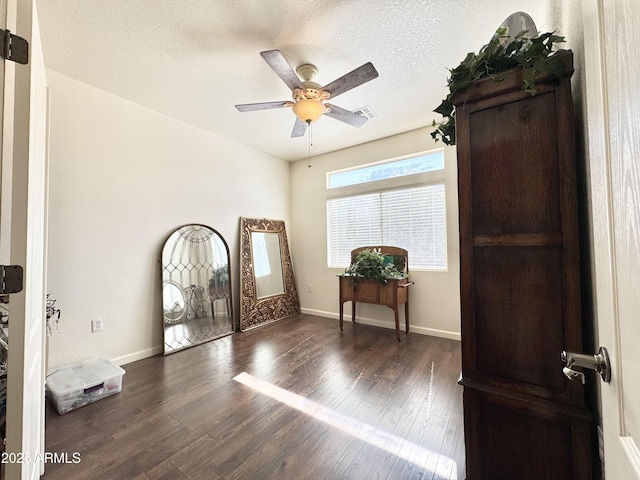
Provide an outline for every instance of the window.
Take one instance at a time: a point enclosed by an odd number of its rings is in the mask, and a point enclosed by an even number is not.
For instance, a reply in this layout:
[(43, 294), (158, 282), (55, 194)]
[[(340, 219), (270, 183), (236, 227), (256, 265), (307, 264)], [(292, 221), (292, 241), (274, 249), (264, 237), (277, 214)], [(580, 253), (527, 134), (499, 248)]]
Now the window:
[[(350, 252), (355, 248), (367, 245), (392, 245), (407, 249), (410, 255), (409, 263), (410, 269), (447, 270), (446, 213), (445, 187), (443, 178), (417, 184), (415, 175), (407, 174), (407, 179), (404, 186), (385, 187), (384, 182), (375, 182), (376, 189), (327, 199), (328, 251), (328, 267), (346, 267), (350, 262)], [(368, 166), (361, 169), (346, 171), (356, 176), (364, 171), (365, 177), (372, 167)], [(398, 172), (393, 166), (393, 161), (382, 165), (387, 172)], [(443, 169), (443, 152), (434, 155), (439, 163)], [(336, 173), (328, 173), (328, 186), (331, 185), (331, 176)], [(399, 175), (392, 174), (387, 178), (395, 178)], [(428, 159), (430, 165), (434, 165), (433, 159)], [(429, 158), (428, 154), (416, 158)], [(366, 183), (374, 180), (364, 180), (359, 183)], [(346, 189), (353, 192), (353, 186)]]
[(327, 175), (327, 188), (336, 188), (380, 180), (422, 173), (444, 169), (444, 151), (437, 152), (395, 161), (389, 162), (336, 172), (332, 172)]
[(251, 237), (252, 246), (254, 258), (254, 271), (255, 277), (261, 277), (270, 275), (271, 271), (268, 256), (265, 238), (265, 234), (260, 232), (252, 232)]

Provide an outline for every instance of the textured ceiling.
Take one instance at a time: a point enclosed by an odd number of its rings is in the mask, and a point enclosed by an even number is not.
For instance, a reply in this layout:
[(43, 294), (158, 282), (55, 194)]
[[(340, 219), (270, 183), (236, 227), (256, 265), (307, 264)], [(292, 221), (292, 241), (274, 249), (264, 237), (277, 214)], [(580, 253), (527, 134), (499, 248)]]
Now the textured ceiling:
[(234, 104), (286, 100), (290, 100), (290, 91), (258, 53), (279, 48), (294, 68), (303, 63), (312, 63), (320, 70), (315, 80), (323, 86), (370, 60), (379, 72), (379, 77), (338, 97), (333, 103), (351, 111), (367, 105), (377, 115), (359, 129), (325, 116), (313, 125), (313, 156), (430, 125), (435, 116), (432, 111), (446, 94), (447, 69), (457, 66), (468, 51), (477, 51), (511, 12), (524, 11), (531, 15), (541, 31), (553, 29), (541, 23), (544, 2), (537, 0), (371, 0), (367, 1), (345, 0), (304, 1), (296, 0), (120, 0), (85, 2), (74, 0), (37, 0), (46, 67), (85, 83), (268, 154), (289, 161), (306, 158), (309, 152), (308, 137), (290, 138), (295, 117), (289, 108), (239, 113)]

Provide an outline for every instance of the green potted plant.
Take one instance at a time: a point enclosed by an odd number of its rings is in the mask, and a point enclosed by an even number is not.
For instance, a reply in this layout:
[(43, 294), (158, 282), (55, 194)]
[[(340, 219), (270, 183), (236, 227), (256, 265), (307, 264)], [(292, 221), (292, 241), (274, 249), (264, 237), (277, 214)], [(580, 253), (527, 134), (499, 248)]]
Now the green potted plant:
[(474, 82), (483, 78), (491, 78), (495, 81), (502, 81), (505, 77), (505, 72), (517, 68), (522, 69), (522, 89), (532, 95), (537, 93), (535, 78), (540, 73), (548, 73), (558, 79), (562, 77), (565, 71), (565, 63), (554, 60), (555, 55), (565, 50), (554, 50), (555, 44), (564, 42), (564, 37), (557, 36), (552, 31), (542, 34), (534, 38), (530, 38), (526, 31), (519, 33), (513, 40), (505, 34), (505, 29), (499, 29), (493, 39), (481, 48), (478, 54), (470, 52), (457, 68), (450, 70), (451, 75), (448, 80), (449, 93), (443, 101), (434, 111), (442, 115), (443, 119), (439, 124), (434, 120), (432, 124), (435, 129), (430, 135), (437, 141), (441, 140), (447, 145), (455, 145), (455, 113), (453, 98), (457, 93), (465, 90)]
[(225, 298), (229, 293), (229, 276), (228, 265), (226, 264), (222, 266), (214, 269), (212, 275), (209, 280), (209, 291), (210, 297), (215, 298)]
[(344, 275), (351, 277), (353, 282), (358, 283), (361, 279), (366, 279), (383, 284), (387, 284), (389, 278), (404, 278), (408, 276), (403, 272), (399, 271), (395, 265), (393, 256), (382, 254), (379, 249), (365, 249), (360, 251), (352, 262), (350, 266), (345, 269)]

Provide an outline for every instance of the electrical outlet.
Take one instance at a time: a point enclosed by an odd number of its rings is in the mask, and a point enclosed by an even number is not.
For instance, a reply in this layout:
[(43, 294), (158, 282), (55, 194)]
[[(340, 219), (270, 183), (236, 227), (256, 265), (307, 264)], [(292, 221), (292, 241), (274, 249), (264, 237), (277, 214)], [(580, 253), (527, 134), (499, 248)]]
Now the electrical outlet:
[(98, 332), (102, 331), (102, 318), (96, 318), (91, 320), (91, 324), (92, 332)]
[(308, 292), (312, 292), (312, 284), (308, 284), (307, 286), (308, 290)]

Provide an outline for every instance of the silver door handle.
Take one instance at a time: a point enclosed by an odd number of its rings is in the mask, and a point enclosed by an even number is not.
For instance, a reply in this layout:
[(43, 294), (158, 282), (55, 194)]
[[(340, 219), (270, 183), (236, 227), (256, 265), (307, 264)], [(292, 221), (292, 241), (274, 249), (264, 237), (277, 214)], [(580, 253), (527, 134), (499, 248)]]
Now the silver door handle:
[(575, 382), (578, 378), (583, 385), (586, 383), (586, 382), (584, 373), (573, 370), (567, 366), (563, 367), (563, 372), (566, 377)]
[(581, 383), (585, 384), (585, 377), (583, 373), (575, 370), (571, 367), (579, 367), (594, 370), (600, 374), (604, 382), (609, 382), (611, 378), (611, 372), (608, 352), (605, 347), (600, 347), (598, 353), (594, 355), (588, 355), (571, 352), (563, 351), (561, 355), (561, 360), (567, 364), (563, 368), (563, 372), (570, 380), (574, 381), (580, 379)]

